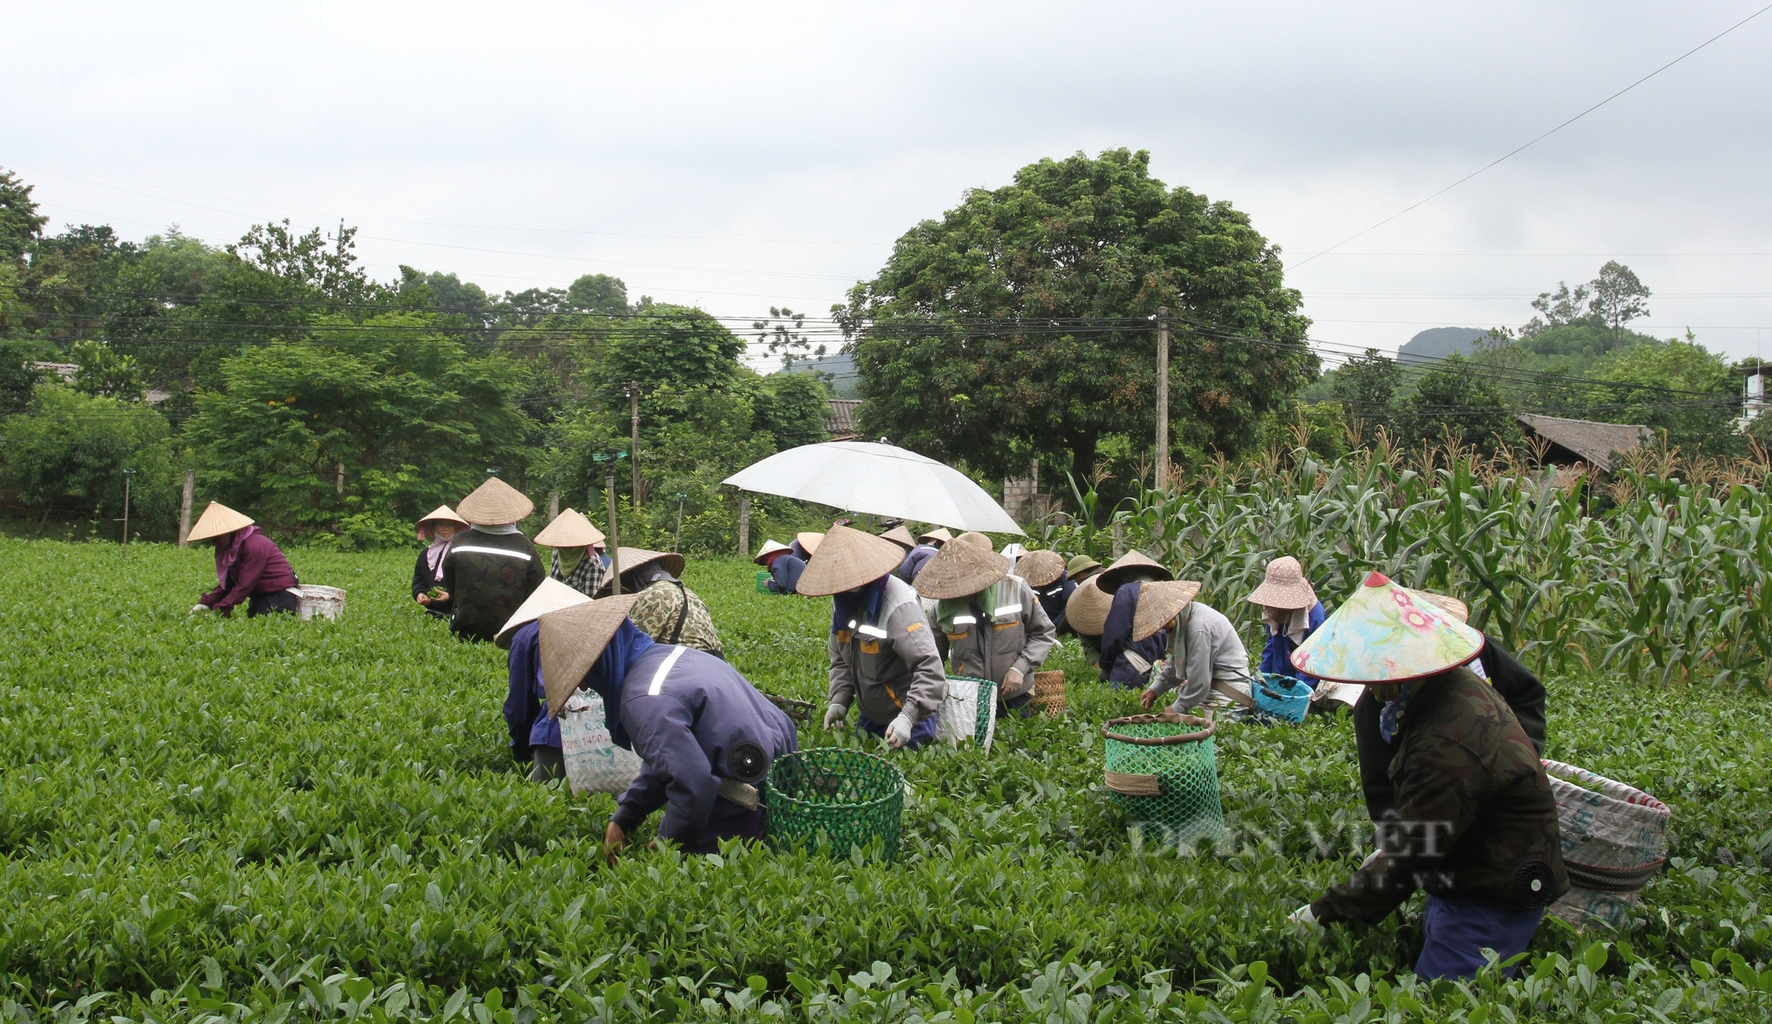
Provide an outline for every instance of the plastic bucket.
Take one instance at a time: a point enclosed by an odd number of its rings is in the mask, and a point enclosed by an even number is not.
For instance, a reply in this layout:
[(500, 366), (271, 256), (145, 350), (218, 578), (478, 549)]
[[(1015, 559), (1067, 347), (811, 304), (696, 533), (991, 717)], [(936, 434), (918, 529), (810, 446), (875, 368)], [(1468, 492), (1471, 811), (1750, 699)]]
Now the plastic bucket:
[(308, 620), (316, 618), (337, 619), (341, 617), (345, 607), (346, 593), (343, 589), (319, 585), (306, 584), (295, 588), (298, 599), (298, 612), (300, 620)]
[(836, 856), (849, 856), (853, 848), (868, 851), (888, 862), (896, 860), (902, 821), (905, 780), (898, 768), (873, 754), (846, 748), (814, 748), (779, 757), (771, 764), (764, 786), (763, 804), (767, 814), (766, 841), (772, 849), (827, 847)]
[(1295, 723), (1303, 723), (1309, 708), (1313, 691), (1310, 686), (1295, 678), (1271, 673), (1262, 673), (1252, 688), (1256, 709), (1269, 715)]

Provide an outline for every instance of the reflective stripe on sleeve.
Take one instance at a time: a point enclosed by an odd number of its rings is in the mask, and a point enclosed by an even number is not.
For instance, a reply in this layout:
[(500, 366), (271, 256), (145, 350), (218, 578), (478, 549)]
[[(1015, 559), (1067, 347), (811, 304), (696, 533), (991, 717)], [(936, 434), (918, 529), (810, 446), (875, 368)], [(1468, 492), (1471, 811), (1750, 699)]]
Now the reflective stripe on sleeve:
[(656, 671), (651, 681), (648, 691), (648, 695), (653, 696), (659, 695), (666, 678), (686, 648), (682, 646), (676, 646)]

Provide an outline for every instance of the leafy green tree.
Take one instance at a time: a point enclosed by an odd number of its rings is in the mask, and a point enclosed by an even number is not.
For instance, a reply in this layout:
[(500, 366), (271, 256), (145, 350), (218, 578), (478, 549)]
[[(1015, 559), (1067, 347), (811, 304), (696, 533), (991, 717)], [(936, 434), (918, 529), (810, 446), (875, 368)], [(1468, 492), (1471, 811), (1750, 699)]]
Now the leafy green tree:
[(109, 225), (80, 225), (36, 241), (22, 279), (22, 293), (32, 312), (29, 322), (35, 336), (63, 344), (99, 333), (121, 269), (137, 256), (137, 246), (120, 240)]
[(1631, 269), (1615, 261), (1608, 261), (1591, 284), (1593, 297), (1589, 306), (1589, 313), (1600, 322), (1611, 328), (1616, 342), (1625, 326), (1631, 321), (1650, 314), (1647, 301), (1651, 294), (1650, 290)]
[(35, 360), (28, 345), (22, 342), (0, 339), (0, 417), (25, 411), (30, 403), (34, 389), (42, 378), (42, 373), (34, 366)]
[(1491, 455), (1501, 443), (1515, 444), (1520, 436), (1517, 422), (1500, 390), (1482, 374), (1473, 372), (1466, 358), (1454, 354), (1421, 375), (1408, 399), (1404, 400), (1401, 418), (1406, 437), (1418, 443), (1435, 443), (1451, 439)]
[(12, 171), (0, 169), (0, 260), (20, 261), (40, 237), (42, 228), (49, 218), (38, 213), (38, 205), (32, 197), (33, 186), (26, 184)]
[(1591, 400), (1592, 417), (1615, 422), (1639, 423), (1666, 432), (1669, 442), (1690, 453), (1715, 456), (1744, 454), (1745, 445), (1734, 424), (1740, 412), (1742, 380), (1721, 355), (1708, 351), (1688, 334), (1687, 339), (1628, 349), (1591, 377), (1620, 386), (1593, 389)]
[(567, 289), (566, 302), (572, 311), (610, 316), (621, 316), (629, 312), (626, 285), (621, 279), (604, 274), (587, 274), (576, 279)]
[(593, 382), (598, 395), (613, 408), (626, 410), (624, 382), (635, 381), (649, 394), (666, 387), (680, 389), (707, 388), (717, 390), (731, 386), (742, 368), (739, 360), (746, 343), (708, 313), (689, 307), (654, 303), (643, 315), (611, 332), (597, 370), (600, 379)]
[(340, 224), (338, 232), (323, 234), (318, 227), (298, 236), (287, 219), (279, 223), (254, 225), (240, 241), (226, 247), (229, 253), (272, 276), (301, 285), (326, 298), (351, 302), (361, 302), (378, 297), (379, 289), (356, 262), (354, 239), (357, 229)]
[(1298, 313), (1300, 294), (1284, 286), (1280, 253), (1233, 206), (1150, 177), (1148, 153), (1120, 149), (1027, 165), (1003, 188), (970, 190), (959, 206), (904, 233), (879, 276), (852, 289), (846, 306), (835, 308), (853, 348), (860, 376), (863, 430), (993, 476), (1022, 470), (1036, 457), (1087, 479), (1103, 437), (1118, 431), (1148, 437), (1154, 414), (1153, 314), (1169, 306), (1176, 326), (1171, 366), (1173, 443), (1182, 452), (1241, 451), (1255, 435), (1260, 416), (1314, 377), (1318, 363), (1303, 342), (1309, 321)]
[(43, 384), (36, 387), (28, 412), (9, 416), (0, 427), (0, 438), (4, 439), (3, 481), (28, 506), (49, 507), (74, 497), (95, 514), (121, 515), (125, 493), (125, 469), (136, 470), (130, 489), (132, 514), (166, 523), (170, 518), (177, 494), (168, 423), (160, 413), (149, 407), (112, 398), (86, 396), (60, 385)]
[[(467, 493), (483, 479), (487, 465), (503, 465), (508, 476), (520, 480), (524, 469), (522, 419), (513, 401), (521, 385), (521, 370), (499, 355), (475, 357), (456, 340), (434, 333), (433, 316), (400, 311), (355, 324), (340, 317), (319, 317), (312, 337), (299, 342), (250, 348), (222, 363), (223, 386), (196, 395), (197, 415), (187, 424), (186, 432), (218, 494), (275, 522), (314, 528), (330, 526), (341, 516), (375, 512), (406, 521), (445, 499)], [(343, 491), (338, 484), (340, 464), (345, 467)]]
[(1560, 282), (1556, 292), (1542, 292), (1530, 305), (1539, 312), (1522, 329), (1523, 334), (1529, 336), (1551, 329), (1575, 323), (1587, 316), (1586, 304), (1591, 293), (1590, 285), (1582, 284), (1571, 290), (1566, 282)]
[(1363, 437), (1370, 439), (1381, 426), (1394, 434), (1398, 430), (1394, 403), (1404, 376), (1403, 367), (1395, 360), (1370, 347), (1363, 355), (1350, 358), (1344, 365), (1334, 371), (1331, 392), (1334, 400), (1340, 403), (1350, 420), (1361, 423)]
[(84, 340), (73, 343), (72, 353), (78, 367), (74, 379), (74, 389), (90, 396), (119, 398), (130, 401), (139, 401), (143, 397), (144, 387), (139, 365), (132, 356), (118, 353), (102, 341)]

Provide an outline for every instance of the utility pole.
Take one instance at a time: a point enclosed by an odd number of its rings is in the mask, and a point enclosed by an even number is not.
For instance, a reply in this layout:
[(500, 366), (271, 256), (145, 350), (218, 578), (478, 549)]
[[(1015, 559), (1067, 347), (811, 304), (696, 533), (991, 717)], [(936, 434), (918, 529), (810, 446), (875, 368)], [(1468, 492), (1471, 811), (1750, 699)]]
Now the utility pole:
[(680, 491), (677, 495), (679, 500), (672, 551), (676, 552), (680, 550), (680, 539), (686, 494)]
[(750, 551), (749, 542), (751, 506), (751, 500), (748, 492), (741, 492), (739, 499), (738, 526), (738, 555), (743, 556), (748, 556)]
[(185, 470), (181, 507), (181, 514), (178, 541), (180, 547), (186, 546), (191, 528), (192, 507), (194, 494), (194, 469), (189, 468)]
[(631, 439), (630, 449), (631, 471), (632, 476), (631, 487), (632, 506), (637, 510), (641, 504), (641, 483), (637, 455), (639, 440), (639, 426), (638, 401), (640, 390), (638, 382), (630, 381), (624, 385), (630, 401)]
[(129, 513), (132, 479), (136, 472), (136, 469), (124, 469), (126, 484), (125, 498), (122, 521), (123, 525), (123, 532), (122, 545), (126, 550), (129, 540)]
[(1155, 486), (1158, 491), (1167, 491), (1169, 484), (1169, 325), (1168, 307), (1159, 307), (1157, 315), (1156, 414), (1155, 442), (1156, 450)]
[[(619, 530), (615, 488), (616, 462), (627, 455), (626, 451), (609, 454), (593, 454), (593, 463), (603, 463), (605, 470), (606, 509), (608, 524), (607, 536), (612, 556), (612, 595), (621, 595), (620, 573), (624, 570), (620, 558)], [(586, 557), (595, 557), (590, 552)]]

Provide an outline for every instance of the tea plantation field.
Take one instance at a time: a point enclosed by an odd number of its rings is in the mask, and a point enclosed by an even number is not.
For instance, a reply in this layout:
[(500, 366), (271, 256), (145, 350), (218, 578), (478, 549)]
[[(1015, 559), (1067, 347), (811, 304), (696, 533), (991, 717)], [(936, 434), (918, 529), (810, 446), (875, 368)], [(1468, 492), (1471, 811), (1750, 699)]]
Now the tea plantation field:
[[(1418, 902), (1382, 925), (1299, 935), (1283, 918), (1357, 865), (1367, 846), (1346, 715), (1281, 729), (1229, 723), (1219, 733), (1218, 755), (1230, 836), (1215, 848), (1183, 854), (1135, 842), (1115, 815), (1101, 782), (1101, 720), (1137, 710), (1134, 698), (1082, 681), (1074, 641), (1053, 664), (1073, 671), (1068, 718), (1004, 722), (989, 758), (969, 747), (894, 755), (912, 785), (901, 857), (893, 866), (732, 847), (721, 857), (689, 858), (639, 845), (610, 867), (598, 847), (611, 802), (529, 784), (510, 762), (502, 714), (504, 652), (458, 643), (406, 599), (412, 556), (290, 552), (302, 579), (348, 589), (348, 613), (339, 623), (192, 617), (185, 611), (214, 578), (209, 551), (0, 539), (0, 887), (0, 1020), (766, 1020), (1771, 1020), (1772, 702), (1760, 695), (1589, 678), (1551, 678), (1550, 755), (1646, 788), (1673, 806), (1674, 856), (1627, 933), (1582, 935), (1548, 920), (1519, 981), (1421, 985), (1406, 972), (1418, 949)], [(765, 690), (822, 700), (829, 603), (754, 594), (748, 562), (694, 563), (686, 578), (711, 606), (732, 662)], [(803, 745), (863, 742), (802, 726)]]

